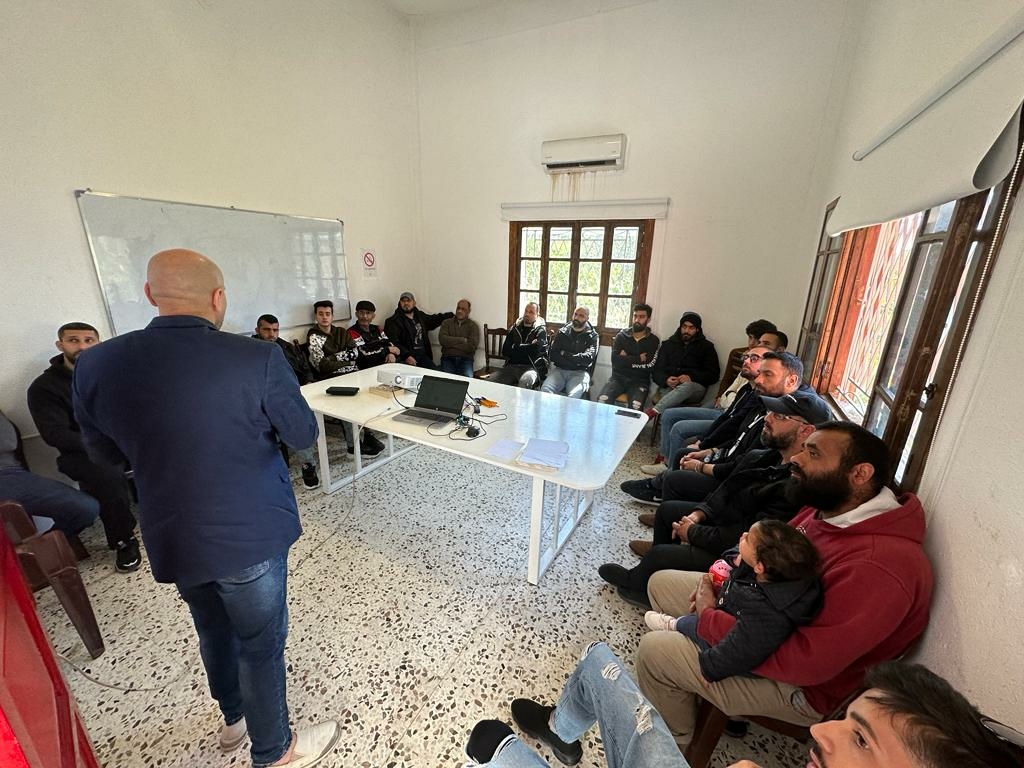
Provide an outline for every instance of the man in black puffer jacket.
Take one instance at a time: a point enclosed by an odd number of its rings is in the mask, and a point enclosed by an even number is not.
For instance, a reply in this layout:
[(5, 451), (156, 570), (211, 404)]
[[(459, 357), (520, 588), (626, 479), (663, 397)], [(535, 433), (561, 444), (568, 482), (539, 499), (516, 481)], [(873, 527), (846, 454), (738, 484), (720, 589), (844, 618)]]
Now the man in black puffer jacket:
[(674, 334), (662, 343), (653, 372), (653, 380), (662, 394), (659, 400), (646, 414), (651, 417), (669, 408), (700, 403), (708, 387), (718, 381), (720, 374), (720, 365), (715, 345), (703, 335), (701, 315), (689, 310), (681, 316), (678, 328)]

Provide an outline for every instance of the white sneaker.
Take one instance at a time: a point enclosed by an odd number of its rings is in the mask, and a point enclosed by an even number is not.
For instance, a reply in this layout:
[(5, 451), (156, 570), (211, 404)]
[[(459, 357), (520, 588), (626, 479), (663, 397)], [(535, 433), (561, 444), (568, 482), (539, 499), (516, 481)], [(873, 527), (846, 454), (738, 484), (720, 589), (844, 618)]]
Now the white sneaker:
[(304, 768), (315, 765), (331, 751), (340, 736), (340, 724), (334, 720), (330, 720), (315, 725), (305, 726), (295, 729), (296, 742), (290, 761), (283, 763), (275, 763), (274, 765), (285, 765), (291, 768)]
[(674, 617), (654, 611), (647, 611), (645, 614), (645, 622), (648, 627), (653, 630), (674, 630), (671, 624), (674, 620)]
[(220, 731), (219, 740), (219, 747), (222, 752), (227, 753), (234, 751), (243, 743), (247, 734), (247, 725), (244, 717), (230, 725), (223, 725)]
[(640, 467), (641, 472), (647, 475), (654, 476), (658, 476), (667, 471), (668, 467), (664, 464), (647, 464)]

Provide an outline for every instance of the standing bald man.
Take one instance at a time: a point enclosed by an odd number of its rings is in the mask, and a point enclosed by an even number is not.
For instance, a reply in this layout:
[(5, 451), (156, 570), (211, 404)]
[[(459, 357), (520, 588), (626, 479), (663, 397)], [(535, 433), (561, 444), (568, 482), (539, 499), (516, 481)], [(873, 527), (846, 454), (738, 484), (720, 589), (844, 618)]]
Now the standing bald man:
[(287, 554), (302, 531), (289, 474), (278, 447), (279, 439), (295, 451), (310, 446), (318, 435), (314, 418), (279, 347), (219, 331), (228, 305), (222, 275), (216, 264), (197, 252), (179, 249), (160, 252), (149, 261), (145, 295), (160, 313), (145, 329), (118, 336), (78, 360), (73, 381), (75, 412), (90, 456), (109, 463), (130, 461), (139, 493), (140, 525), (155, 580), (174, 584), (192, 614), (211, 691), (224, 715), (219, 748), (228, 753), (241, 745), (248, 730), (254, 767), (285, 765), (300, 768), (313, 765), (331, 750), (339, 734), (335, 720), (291, 731), (287, 706), (284, 655), (287, 628)]

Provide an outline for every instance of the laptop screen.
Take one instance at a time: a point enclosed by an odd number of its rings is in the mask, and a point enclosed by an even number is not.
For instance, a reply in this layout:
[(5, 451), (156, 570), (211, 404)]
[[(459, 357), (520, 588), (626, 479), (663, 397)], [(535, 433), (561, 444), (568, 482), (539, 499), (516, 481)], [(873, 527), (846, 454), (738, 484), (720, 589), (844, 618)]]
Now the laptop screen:
[(450, 414), (454, 416), (462, 412), (469, 383), (466, 379), (459, 380), (424, 376), (420, 385), (415, 402), (415, 408)]

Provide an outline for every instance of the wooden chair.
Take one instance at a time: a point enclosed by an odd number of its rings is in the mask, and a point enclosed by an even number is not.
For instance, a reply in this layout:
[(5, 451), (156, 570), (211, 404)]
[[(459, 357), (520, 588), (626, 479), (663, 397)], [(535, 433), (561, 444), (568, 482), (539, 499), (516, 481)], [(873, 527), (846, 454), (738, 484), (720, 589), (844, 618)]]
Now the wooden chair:
[[(694, 736), (684, 755), (691, 768), (707, 768), (714, 752), (727, 724), (731, 718), (707, 700), (701, 699), (695, 723)], [(756, 715), (742, 715), (737, 717), (757, 724), (767, 729), (794, 739), (805, 745), (811, 738), (809, 727), (797, 725), (773, 718)], [(865, 688), (858, 688), (847, 696), (838, 707), (821, 720), (826, 721), (841, 719), (850, 703), (864, 692)], [(895, 659), (900, 660), (912, 655), (917, 648), (921, 638), (919, 635)]]
[(504, 328), (490, 328), (487, 324), (483, 324), (483, 335), (485, 359), (485, 366), (473, 372), (474, 378), (486, 379), (500, 366), (493, 366), (491, 361), (506, 360), (501, 350), (508, 331)]
[(20, 504), (10, 501), (0, 501), (0, 518), (18, 556), (20, 567), (27, 583), (33, 592), (51, 586), (83, 641), (91, 657), (96, 659), (105, 649), (88, 594), (77, 567), (77, 558), (62, 531), (54, 529), (38, 534), (31, 518)]

